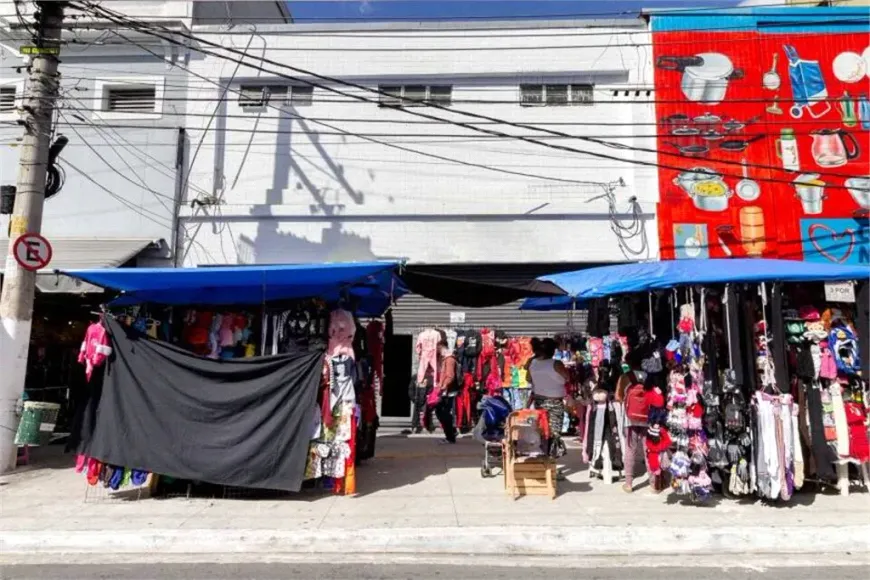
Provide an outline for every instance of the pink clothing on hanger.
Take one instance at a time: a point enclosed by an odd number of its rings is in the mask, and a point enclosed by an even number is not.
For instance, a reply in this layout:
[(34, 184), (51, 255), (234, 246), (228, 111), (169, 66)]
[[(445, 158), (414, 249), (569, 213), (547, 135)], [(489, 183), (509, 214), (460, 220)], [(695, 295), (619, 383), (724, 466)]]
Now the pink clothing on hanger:
[(422, 383), (425, 377), (427, 371), (431, 366), (433, 373), (433, 384), (438, 386), (437, 367), (437, 355), (438, 345), (441, 340), (441, 335), (437, 330), (429, 329), (420, 333), (415, 346), (417, 354), (419, 355), (419, 365), (417, 375), (417, 382)]
[(341, 355), (346, 355), (355, 360), (355, 356), (353, 348), (353, 341), (356, 330), (356, 326), (352, 313), (342, 309), (338, 309), (331, 312), (328, 332), (329, 336), (327, 351), (327, 357), (333, 357)]
[(78, 362), (85, 365), (86, 380), (90, 381), (94, 368), (101, 366), (112, 352), (107, 332), (101, 322), (94, 322), (87, 328), (84, 340), (80, 348), (80, 352), (78, 358)]

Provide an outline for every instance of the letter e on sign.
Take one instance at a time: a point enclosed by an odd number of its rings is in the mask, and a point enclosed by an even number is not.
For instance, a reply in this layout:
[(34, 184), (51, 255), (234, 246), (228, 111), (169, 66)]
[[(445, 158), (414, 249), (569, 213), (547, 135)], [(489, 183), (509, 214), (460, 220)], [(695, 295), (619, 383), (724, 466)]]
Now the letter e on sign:
[(51, 246), (47, 240), (39, 234), (31, 233), (26, 233), (17, 238), (13, 245), (13, 255), (17, 263), (24, 269), (31, 271), (36, 271), (45, 268), (51, 260), (52, 254), (52, 250)]

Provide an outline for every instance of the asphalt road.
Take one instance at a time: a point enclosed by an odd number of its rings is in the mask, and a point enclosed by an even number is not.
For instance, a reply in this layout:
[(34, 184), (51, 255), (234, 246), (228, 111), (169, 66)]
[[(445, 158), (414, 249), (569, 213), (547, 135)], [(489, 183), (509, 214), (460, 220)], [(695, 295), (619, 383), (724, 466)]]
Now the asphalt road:
[(592, 569), (574, 568), (508, 567), (436, 565), (386, 565), (374, 564), (348, 565), (283, 563), (279, 564), (215, 564), (53, 565), (18, 565), (0, 566), (0, 580), (115, 580), (176, 580), (228, 580), (232, 579), (259, 580), (518, 580), (621, 580), (636, 578), (647, 580), (746, 580), (753, 579), (776, 580), (817, 580), (821, 578), (836, 578), (840, 580), (868, 580), (867, 568), (862, 566), (850, 567), (776, 568), (756, 570), (691, 567), (689, 556), (685, 566), (677, 568), (608, 568)]

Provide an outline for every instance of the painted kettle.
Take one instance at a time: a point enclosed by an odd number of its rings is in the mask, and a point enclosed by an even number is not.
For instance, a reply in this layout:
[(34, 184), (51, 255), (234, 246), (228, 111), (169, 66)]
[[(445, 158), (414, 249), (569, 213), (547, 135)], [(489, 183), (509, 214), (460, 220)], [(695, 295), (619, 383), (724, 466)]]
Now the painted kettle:
[(821, 167), (837, 167), (845, 165), (849, 161), (859, 158), (860, 152), (860, 147), (857, 139), (850, 133), (843, 129), (819, 129), (810, 132), (813, 139), (811, 153), (816, 163)]

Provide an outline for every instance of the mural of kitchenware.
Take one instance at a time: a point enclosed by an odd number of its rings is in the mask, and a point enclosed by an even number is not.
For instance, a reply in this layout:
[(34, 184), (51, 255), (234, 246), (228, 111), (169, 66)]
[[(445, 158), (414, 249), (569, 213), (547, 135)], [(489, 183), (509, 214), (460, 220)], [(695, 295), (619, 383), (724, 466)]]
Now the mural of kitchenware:
[(700, 137), (707, 141), (717, 141), (723, 139), (726, 135), (714, 128), (710, 128), (701, 132)]
[(863, 57), (855, 52), (847, 51), (838, 54), (834, 59), (832, 65), (834, 76), (839, 80), (845, 83), (856, 83), (862, 80), (867, 72), (867, 65)]
[(813, 138), (811, 150), (812, 155), (817, 165), (827, 168), (843, 166), (849, 161), (859, 158), (860, 152), (860, 147), (857, 139), (850, 133), (844, 129), (820, 129), (809, 132)]
[(665, 141), (664, 144), (676, 149), (683, 155), (700, 157), (701, 156), (706, 156), (709, 152), (709, 146), (702, 143), (694, 143), (683, 145), (677, 143)]
[(862, 94), (859, 99), (858, 104), (858, 116), (861, 122), (861, 127), (864, 129), (870, 130), (870, 99), (867, 94)]
[(733, 257), (733, 252), (728, 243), (734, 239), (734, 227), (731, 225), (720, 225), (716, 227), (717, 239), (719, 246), (727, 257)]
[(716, 125), (722, 122), (722, 118), (719, 116), (709, 112), (705, 112), (704, 114), (697, 116), (692, 119), (693, 122), (699, 125)]
[(730, 119), (727, 121), (723, 122), (723, 127), (727, 132), (732, 133), (738, 132), (742, 130), (748, 126), (755, 123), (760, 120), (760, 116), (756, 116), (751, 118), (750, 118), (745, 121), (741, 121), (737, 119)]
[(862, 52), (862, 57), (865, 63), (865, 68), (866, 74), (870, 79), (870, 45)]
[(758, 134), (745, 139), (735, 138), (730, 138), (719, 143), (719, 148), (726, 151), (733, 152), (742, 152), (752, 143), (761, 139), (765, 136)]
[(727, 210), (729, 198), (733, 195), (724, 180), (722, 175), (711, 169), (704, 167), (695, 167), (678, 175), (673, 182), (684, 190), (691, 199), (698, 210), (712, 212), (721, 212)]
[(863, 209), (870, 209), (870, 177), (853, 177), (845, 180), (844, 184), (852, 196), (855, 202)]
[(741, 160), (743, 179), (736, 184), (735, 191), (736, 195), (742, 200), (751, 202), (759, 198), (761, 191), (758, 183), (748, 177), (748, 170), (745, 158)]
[(778, 102), (780, 97), (775, 96), (772, 103), (765, 109), (768, 114), (775, 115), (784, 115), (783, 110), (779, 106)]
[(853, 127), (857, 125), (857, 114), (855, 102), (852, 99), (846, 90), (839, 101), (839, 104), (842, 124), (847, 127)]
[(675, 257), (678, 259), (704, 259), (709, 258), (709, 246), (707, 238), (707, 226), (704, 224), (689, 224), (679, 223), (674, 225), (674, 235)]
[(684, 95), (689, 101), (711, 104), (719, 104), (725, 97), (729, 81), (743, 78), (745, 72), (741, 69), (735, 69), (730, 59), (724, 54), (712, 52), (698, 54), (694, 56), (662, 56), (657, 59), (656, 66), (663, 70), (669, 70), (682, 72), (681, 88)]
[(776, 149), (777, 155), (781, 161), (783, 169), (790, 171), (800, 171), (800, 166), (798, 146), (794, 129), (787, 128), (781, 130), (781, 137), (776, 140)]
[(768, 90), (775, 91), (779, 89), (781, 85), (781, 79), (777, 71), (778, 54), (774, 53), (771, 69), (763, 75), (762, 83), (764, 88)]
[(741, 209), (739, 213), (740, 230), (743, 248), (746, 253), (749, 257), (761, 257), (766, 248), (764, 214), (761, 207), (755, 206), (748, 206)]
[(804, 213), (810, 215), (818, 215), (822, 213), (823, 201), (825, 198), (824, 192), (825, 182), (820, 179), (820, 174), (802, 174), (795, 178), (793, 183), (795, 188), (797, 198), (800, 200)]
[(806, 109), (812, 118), (819, 118), (830, 111), (831, 107), (826, 100), (828, 96), (827, 87), (818, 61), (810, 61), (801, 59), (794, 47), (790, 45), (784, 45), (783, 49), (789, 61), (789, 75), (794, 103), (790, 110), (791, 117), (801, 118)]

